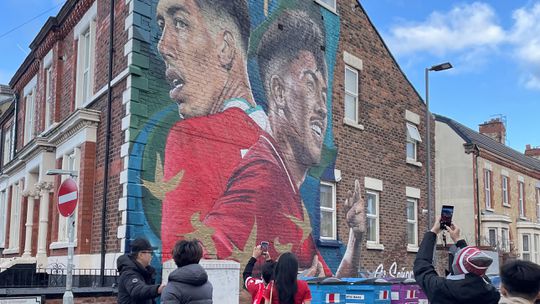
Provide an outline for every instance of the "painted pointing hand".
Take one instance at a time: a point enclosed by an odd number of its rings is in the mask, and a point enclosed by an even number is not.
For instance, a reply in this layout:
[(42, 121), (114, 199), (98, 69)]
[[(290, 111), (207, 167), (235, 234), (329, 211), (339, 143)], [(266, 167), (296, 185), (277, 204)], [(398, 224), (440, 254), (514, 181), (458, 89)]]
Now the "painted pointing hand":
[(353, 231), (356, 237), (360, 237), (366, 230), (366, 218), (365, 201), (361, 198), (360, 182), (357, 180), (355, 180), (354, 192), (348, 191), (346, 200), (344, 204), (347, 211), (346, 218), (347, 222), (349, 226)]

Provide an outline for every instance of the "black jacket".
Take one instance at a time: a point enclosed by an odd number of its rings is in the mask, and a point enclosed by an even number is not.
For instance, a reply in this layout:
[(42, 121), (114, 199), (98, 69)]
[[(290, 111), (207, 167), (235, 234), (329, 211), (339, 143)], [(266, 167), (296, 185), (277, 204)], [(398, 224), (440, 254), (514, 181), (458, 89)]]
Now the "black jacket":
[(161, 304), (213, 304), (212, 297), (213, 289), (212, 285), (208, 280), (208, 276), (205, 270), (198, 264), (191, 264), (175, 269), (169, 276), (168, 282), (161, 295)]
[[(257, 261), (257, 259), (253, 257), (252, 256), (246, 265), (243, 272), (243, 277), (244, 287), (245, 289), (245, 283), (248, 278), (252, 276), (252, 273), (255, 265)], [(265, 263), (274, 263), (274, 261), (270, 259), (268, 260), (266, 260)], [(262, 272), (262, 267), (261, 270)]]
[(485, 304), (498, 303), (500, 296), (499, 292), (490, 284), (487, 283), (482, 277), (472, 274), (466, 274), (464, 278), (459, 280), (451, 280), (443, 277), (439, 277), (432, 264), (433, 258), (433, 250), (436, 240), (436, 234), (432, 232), (426, 232), (416, 257), (413, 270), (417, 282), (425, 293), (432, 304), (445, 303), (459, 303), (463, 304), (472, 303), (481, 303)]
[(117, 260), (117, 268), (120, 273), (120, 276), (118, 280), (118, 304), (151, 304), (155, 303), (154, 299), (158, 296), (158, 291), (159, 285), (154, 285), (154, 275), (155, 271), (150, 265), (146, 269), (127, 254), (120, 256)]

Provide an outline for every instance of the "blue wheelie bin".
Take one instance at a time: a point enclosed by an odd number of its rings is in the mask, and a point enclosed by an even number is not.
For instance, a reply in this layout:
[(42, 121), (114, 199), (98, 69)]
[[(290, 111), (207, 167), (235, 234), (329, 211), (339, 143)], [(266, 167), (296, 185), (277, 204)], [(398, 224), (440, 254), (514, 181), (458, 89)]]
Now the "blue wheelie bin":
[(490, 279), (492, 285), (498, 289), (499, 290), (500, 290), (501, 280), (500, 276), (498, 275), (491, 275), (487, 277)]
[(333, 303), (345, 303), (345, 298), (346, 288), (348, 283), (340, 280), (336, 278), (318, 278), (314, 279), (308, 280), (307, 281), (312, 297), (312, 304)]
[(391, 283), (383, 279), (379, 279), (373, 278), (369, 279), (363, 278), (344, 278), (341, 280), (348, 282), (345, 298), (346, 303), (371, 303), (390, 304), (391, 302), (390, 298), (391, 292)]

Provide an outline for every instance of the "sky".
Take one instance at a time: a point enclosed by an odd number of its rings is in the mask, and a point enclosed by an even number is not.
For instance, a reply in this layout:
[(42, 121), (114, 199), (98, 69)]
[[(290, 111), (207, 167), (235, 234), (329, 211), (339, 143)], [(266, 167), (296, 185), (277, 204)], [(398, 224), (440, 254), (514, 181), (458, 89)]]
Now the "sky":
[(8, 84), (12, 77), (20, 66), (30, 51), (29, 46), (49, 17), (57, 14), (65, 0), (0, 0), (0, 84)]
[[(540, 0), (439, 1), (419, 0), (359, 0), (369, 17), (379, 32), (403, 71), (420, 95), (425, 98), (424, 68), (448, 61), (453, 64), (454, 69), (429, 73), (430, 108), (432, 112), (451, 118), (477, 131), (478, 125), (495, 117), (501, 117), (506, 121), (507, 133), (507, 145), (523, 153), (526, 144), (540, 147)], [(57, 14), (65, 0), (0, 0), (0, 43), (1, 47), (0, 66), (0, 83), (7, 84), (30, 50), (29, 45), (49, 17)]]
[(500, 116), (506, 121), (507, 137), (506, 144), (517, 151), (524, 152), (526, 144), (540, 147), (540, 0), (530, 1), (520, 0), (457, 1), (400, 0), (359, 0), (362, 6), (405, 74), (420, 95), (425, 99), (425, 68), (445, 62), (451, 62), (454, 69), (429, 73), (429, 102), (431, 112), (451, 118), (477, 131), (479, 124)]

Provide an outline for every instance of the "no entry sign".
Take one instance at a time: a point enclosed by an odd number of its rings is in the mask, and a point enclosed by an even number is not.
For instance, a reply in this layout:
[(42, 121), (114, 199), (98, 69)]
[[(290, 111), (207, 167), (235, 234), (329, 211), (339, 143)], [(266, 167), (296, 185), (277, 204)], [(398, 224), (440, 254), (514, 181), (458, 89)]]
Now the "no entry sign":
[(78, 190), (77, 183), (71, 178), (67, 178), (60, 186), (58, 192), (58, 209), (61, 215), (65, 217), (72, 215), (77, 205), (78, 197)]

